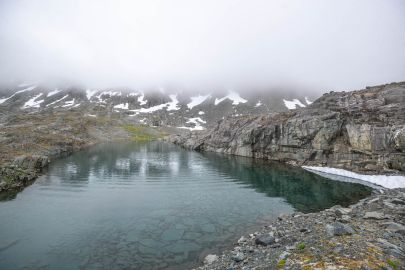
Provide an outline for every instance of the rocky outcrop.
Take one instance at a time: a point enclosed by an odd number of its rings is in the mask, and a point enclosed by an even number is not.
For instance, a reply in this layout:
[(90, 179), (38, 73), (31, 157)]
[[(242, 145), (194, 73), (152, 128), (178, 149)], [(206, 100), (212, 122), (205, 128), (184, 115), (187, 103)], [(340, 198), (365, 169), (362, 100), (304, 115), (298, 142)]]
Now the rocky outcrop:
[(308, 107), (284, 113), (258, 116), (248, 116), (236, 118), (228, 118), (221, 121), (212, 129), (205, 132), (198, 132), (182, 135), (172, 136), (169, 140), (186, 148), (201, 151), (208, 151), (281, 161), (296, 165), (320, 165), (337, 167), (364, 172), (405, 173), (405, 82), (371, 87), (362, 90), (350, 92), (332, 92), (325, 94)]

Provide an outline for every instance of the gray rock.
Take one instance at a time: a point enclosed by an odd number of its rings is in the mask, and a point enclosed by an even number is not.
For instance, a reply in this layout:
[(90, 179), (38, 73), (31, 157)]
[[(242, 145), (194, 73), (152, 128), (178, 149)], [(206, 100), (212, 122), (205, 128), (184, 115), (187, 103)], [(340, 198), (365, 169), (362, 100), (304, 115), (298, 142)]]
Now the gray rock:
[(214, 262), (218, 260), (218, 256), (214, 254), (208, 254), (204, 259), (204, 264), (209, 265), (207, 264), (212, 264)]
[(336, 216), (341, 217), (344, 215), (349, 215), (351, 213), (351, 209), (349, 208), (345, 208), (340, 207), (336, 208), (334, 212), (335, 212)]
[(401, 259), (405, 259), (405, 251), (400, 247), (391, 243), (384, 239), (380, 238), (377, 239), (377, 240), (382, 246), (386, 253)]
[(339, 220), (340, 222), (345, 223), (349, 223), (351, 218), (350, 217), (349, 215), (342, 215)]
[(335, 222), (331, 224), (328, 224), (325, 226), (326, 232), (329, 237), (346, 235), (350, 235), (354, 233), (354, 231), (349, 225), (338, 222)]
[(245, 260), (245, 255), (241, 252), (233, 252), (231, 258), (233, 260), (237, 262), (241, 262), (241, 261)]
[(261, 245), (265, 246), (270, 245), (275, 243), (275, 239), (274, 237), (267, 234), (265, 235), (260, 235), (256, 237), (255, 242), (257, 245)]
[(279, 257), (279, 260), (284, 260), (288, 258), (288, 257), (292, 254), (286, 251), (285, 251), (281, 253)]
[(387, 230), (393, 232), (399, 233), (403, 235), (405, 235), (405, 226), (401, 224), (393, 222), (387, 222), (382, 224), (386, 229)]
[(370, 212), (366, 212), (363, 217), (365, 219), (372, 219), (381, 220), (386, 218), (384, 214), (385, 213), (374, 211)]

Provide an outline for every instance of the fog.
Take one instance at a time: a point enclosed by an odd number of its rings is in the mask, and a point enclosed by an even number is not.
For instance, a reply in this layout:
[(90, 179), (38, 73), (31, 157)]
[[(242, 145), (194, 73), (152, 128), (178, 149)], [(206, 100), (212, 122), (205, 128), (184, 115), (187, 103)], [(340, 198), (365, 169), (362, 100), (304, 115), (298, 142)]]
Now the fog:
[(253, 88), (258, 87), (272, 89), (278, 86), (291, 86), (308, 91), (351, 90), (367, 86), (405, 80), (405, 1), (342, 0), (332, 1), (286, 1), (252, 0), (248, 1), (228, 0), (145, 0), (141, 1), (107, 0), (82, 1), (76, 0), (1, 0), (0, 5), (0, 85), (18, 82), (65, 83), (80, 84), (89, 87), (151, 87), (169, 85), (181, 85), (189, 87), (228, 87)]

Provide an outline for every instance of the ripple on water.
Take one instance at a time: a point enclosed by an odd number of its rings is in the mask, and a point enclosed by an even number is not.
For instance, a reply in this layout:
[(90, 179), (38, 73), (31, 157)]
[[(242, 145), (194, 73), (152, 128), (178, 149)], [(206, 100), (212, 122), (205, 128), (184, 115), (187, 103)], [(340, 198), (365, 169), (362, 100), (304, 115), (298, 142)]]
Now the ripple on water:
[(75, 154), (67, 158), (54, 161), (46, 174), (12, 200), (0, 202), (0, 269), (13, 269), (25, 267), (31, 269), (46, 267), (54, 269), (179, 269), (191, 267), (199, 261), (202, 253), (215, 252), (238, 239), (240, 235), (255, 229), (281, 213), (318, 211), (338, 203), (346, 205), (370, 194), (370, 189), (357, 184), (332, 182), (314, 174), (295, 168), (248, 159), (190, 152), (162, 142), (141, 143), (122, 143), (101, 145)]

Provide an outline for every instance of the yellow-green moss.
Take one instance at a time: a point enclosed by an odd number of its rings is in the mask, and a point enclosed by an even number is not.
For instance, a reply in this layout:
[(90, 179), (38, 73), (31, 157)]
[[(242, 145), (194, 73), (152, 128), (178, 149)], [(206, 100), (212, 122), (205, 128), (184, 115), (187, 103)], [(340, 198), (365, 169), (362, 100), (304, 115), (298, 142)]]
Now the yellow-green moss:
[(131, 134), (133, 140), (138, 141), (147, 141), (156, 140), (161, 138), (165, 135), (159, 132), (157, 134), (153, 134), (144, 127), (141, 126), (125, 125), (123, 127), (125, 130)]

